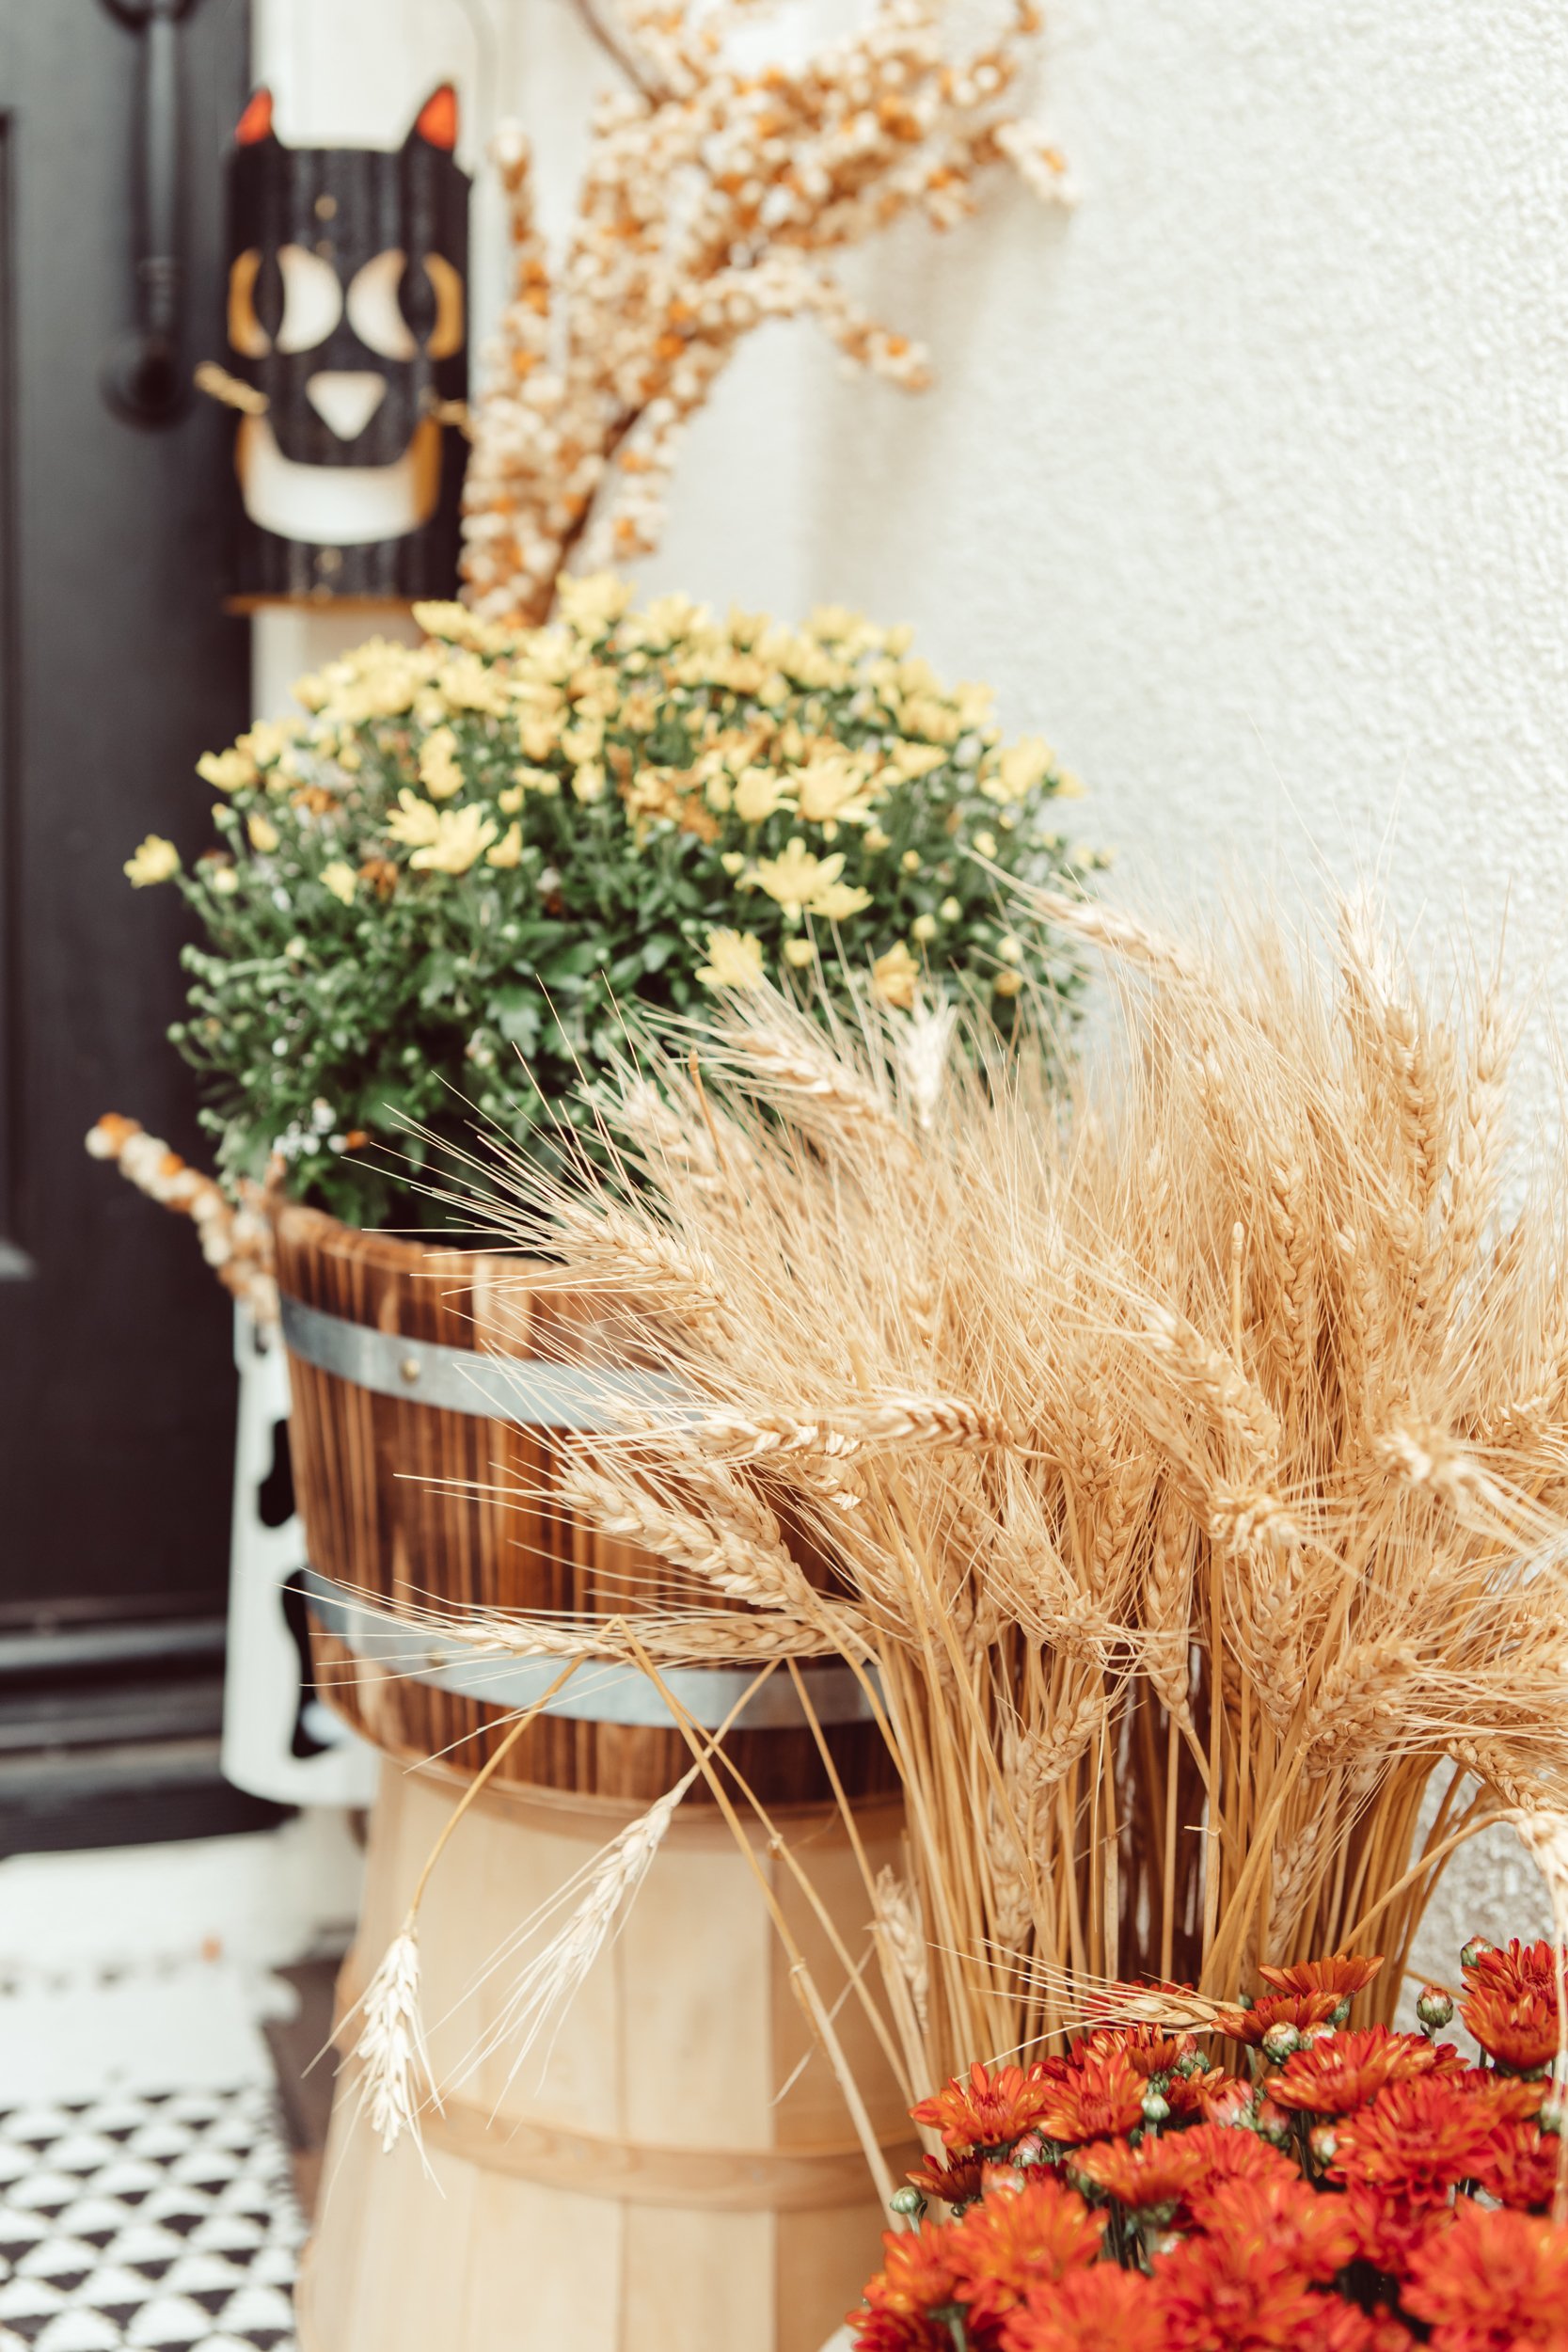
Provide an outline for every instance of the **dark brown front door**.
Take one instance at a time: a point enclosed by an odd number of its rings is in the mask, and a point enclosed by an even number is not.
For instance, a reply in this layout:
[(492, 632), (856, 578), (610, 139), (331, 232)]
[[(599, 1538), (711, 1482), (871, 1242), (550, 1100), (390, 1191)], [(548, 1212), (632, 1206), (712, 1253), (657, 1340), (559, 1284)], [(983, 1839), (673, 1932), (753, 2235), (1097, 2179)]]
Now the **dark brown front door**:
[[(52, 1660), (57, 1740), (92, 1715), (127, 1726), (90, 1675), (115, 1661), (141, 1692), (143, 1729), (191, 1729), (191, 1661), (210, 1677), (225, 1589), (234, 1401), (228, 1307), (188, 1229), (83, 1152), (85, 1132), (104, 1110), (129, 1112), (188, 1155), (202, 1157), (190, 1081), (164, 1037), (181, 1004), (182, 905), (172, 889), (131, 891), (120, 866), (145, 833), (167, 834), (190, 855), (211, 830), (194, 762), (245, 723), (248, 648), (245, 626), (221, 610), (232, 501), (229, 419), (198, 399), (164, 425), (125, 421), (105, 397), (104, 371), (148, 293), (144, 253), (162, 167), (176, 159), (181, 312), (178, 375), (222, 348), (222, 164), (246, 87), (245, 0), (150, 0), (152, 13), (175, 13), (180, 103), (173, 140), (150, 75), (147, 0), (0, 0), (0, 1704), (31, 1657)], [(160, 1723), (159, 1661), (184, 1659), (186, 1682)], [(24, 1743), (0, 1714), (0, 1812), (5, 1808), (5, 1751)]]

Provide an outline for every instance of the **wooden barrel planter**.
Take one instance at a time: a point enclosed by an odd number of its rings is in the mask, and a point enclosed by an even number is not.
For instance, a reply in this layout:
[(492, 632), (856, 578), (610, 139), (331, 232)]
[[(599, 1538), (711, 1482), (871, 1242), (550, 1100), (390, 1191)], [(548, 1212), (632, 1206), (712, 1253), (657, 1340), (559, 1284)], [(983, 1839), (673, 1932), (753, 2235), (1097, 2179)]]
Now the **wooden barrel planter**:
[[(639, 1549), (586, 1529), (550, 1501), (558, 1430), (570, 1424), (586, 1379), (567, 1362), (575, 1343), (587, 1355), (594, 1301), (552, 1287), (530, 1291), (528, 1262), (354, 1230), (317, 1211), (285, 1204), (275, 1215), (277, 1270), (292, 1392), (291, 1444), (296, 1495), (306, 1532), (317, 1678), (325, 1696), (383, 1750), (411, 1760), (440, 1755), (472, 1769), (484, 1759), (512, 1715), (560, 1671), (528, 1674), (534, 1661), (485, 1661), (377, 1640), (366, 1601), (605, 1615), (666, 1606), (670, 1573)], [(499, 1777), (581, 1794), (650, 1801), (673, 1785), (690, 1760), (683, 1737), (634, 1669), (582, 1670), (507, 1754)], [(774, 1676), (725, 1742), (737, 1766), (767, 1803), (826, 1803), (832, 1792), (813, 1735), (782, 1675)], [(896, 1775), (852, 1675), (832, 1661), (804, 1666), (842, 1786), (856, 1798), (893, 1790)], [(696, 1721), (717, 1726), (738, 1687), (724, 1668), (685, 1669), (674, 1678)]]
[[(490, 2352), (497, 2345), (572, 2346), (572, 2352), (820, 2352), (875, 2264), (883, 2219), (835, 2080), (810, 2036), (751, 1867), (720, 1815), (686, 1803), (678, 1810), (618, 1941), (602, 1952), (562, 2025), (546, 2070), (537, 2052), (511, 2083), (502, 2051), (425, 2119), (425, 2162), (405, 2138), (386, 2156), (355, 2109), (353, 2071), (343, 2075), (323, 2171), (324, 2205), (297, 2289), (300, 2352)], [(474, 1978), (535, 1901), (556, 1889), (639, 1810), (626, 1803), (503, 1786), (499, 1778), (481, 1792), (441, 1858), (441, 1897), (420, 1912), (421, 1964), (435, 2077), (450, 2083), (506, 1994), (504, 1971), (471, 1994)], [(344, 1972), (345, 2009), (402, 1922), (415, 1878), (463, 1784), (451, 1774), (388, 1766), (373, 1819), (361, 1939)], [(869, 1899), (840, 1820), (816, 1810), (787, 1814), (787, 1833), (850, 1951), (863, 1950)], [(835, 2023), (895, 2178), (918, 2158), (912, 2128), (858, 2002), (848, 1998)], [(755, 1852), (830, 2002), (845, 1975), (793, 1879), (758, 1843)], [(856, 1809), (871, 1869), (897, 1860), (902, 1810), (887, 1798)]]

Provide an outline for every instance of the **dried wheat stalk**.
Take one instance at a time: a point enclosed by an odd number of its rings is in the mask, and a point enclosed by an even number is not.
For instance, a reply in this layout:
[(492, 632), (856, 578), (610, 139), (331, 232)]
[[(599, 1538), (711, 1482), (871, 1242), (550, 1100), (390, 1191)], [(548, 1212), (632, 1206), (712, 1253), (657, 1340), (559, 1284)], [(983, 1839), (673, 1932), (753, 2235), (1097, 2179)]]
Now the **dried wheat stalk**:
[[(1233, 1996), (1257, 1959), (1295, 1957), (1370, 1934), (1400, 1962), (1451, 1845), (1500, 1811), (1568, 1811), (1568, 1153), (1560, 1136), (1522, 1168), (1507, 1136), (1507, 1070), (1514, 1025), (1491, 980), (1460, 981), (1436, 1008), (1359, 907), (1322, 956), (1258, 919), (1187, 941), (1099, 912), (1078, 923), (1104, 954), (1117, 1013), (1064, 1104), (1032, 1053), (981, 1070), (953, 1055), (939, 1090), (911, 1089), (899, 1018), (830, 1044), (784, 1002), (754, 997), (653, 1053), (664, 1128), (628, 1072), (624, 1166), (556, 1225), (563, 1281), (580, 1263), (605, 1311), (604, 1344), (633, 1343), (699, 1402), (599, 1450), (577, 1504), (750, 1609), (728, 1622), (748, 1645), (768, 1623), (870, 1657), (909, 1804), (908, 1886), (868, 1887), (891, 2023), (915, 2080), (1053, 2033), (1113, 1979), (1181, 1979), (1211, 2001)], [(646, 1316), (654, 1253), (701, 1274), (721, 1314)], [(546, 1182), (509, 1168), (520, 1233), (552, 1209)], [(1433, 1776), (1451, 1786), (1425, 1842), (1418, 1818)], [(1398, 1963), (1363, 1998), (1370, 2016), (1398, 1999)], [(815, 1565), (804, 1591), (784, 1564), (803, 1544)]]

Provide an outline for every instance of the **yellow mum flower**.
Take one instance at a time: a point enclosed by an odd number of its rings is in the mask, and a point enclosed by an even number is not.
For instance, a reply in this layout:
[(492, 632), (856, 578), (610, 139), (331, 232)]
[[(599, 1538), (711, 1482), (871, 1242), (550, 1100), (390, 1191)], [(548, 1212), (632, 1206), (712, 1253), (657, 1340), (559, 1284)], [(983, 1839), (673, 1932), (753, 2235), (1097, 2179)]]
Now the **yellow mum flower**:
[(166, 838), (150, 833), (143, 840), (132, 857), (124, 862), (123, 869), (133, 887), (140, 888), (160, 883), (170, 879), (181, 869), (181, 858), (175, 845)]
[(246, 830), (252, 847), (261, 854), (270, 854), (278, 848), (280, 837), (277, 829), (264, 815), (258, 811), (251, 814), (247, 820)]
[(420, 799), (409, 787), (402, 787), (398, 795), (399, 808), (388, 817), (387, 830), (391, 838), (405, 845), (423, 848), (434, 844), (440, 835), (441, 815), (429, 802)]
[(607, 787), (603, 766), (595, 762), (587, 762), (577, 768), (572, 782), (573, 794), (581, 804), (592, 804), (602, 798)]
[(219, 754), (204, 753), (197, 762), (197, 773), (206, 783), (225, 792), (232, 792), (254, 783), (259, 772), (253, 760), (237, 746)]
[(610, 571), (578, 577), (562, 574), (557, 581), (558, 604), (561, 618), (570, 629), (582, 636), (597, 637), (622, 616), (631, 600), (632, 589)]
[(437, 726), (425, 739), (420, 749), (419, 767), (420, 779), (432, 800), (438, 801), (454, 797), (463, 787), (464, 776), (456, 756), (456, 739), (451, 727)]
[(520, 824), (515, 819), (500, 840), (487, 851), (487, 864), (496, 868), (514, 868), (521, 862), (522, 849)]
[(784, 778), (774, 771), (765, 766), (752, 765), (745, 768), (734, 789), (733, 805), (735, 812), (745, 823), (755, 824), (764, 821), (782, 805), (789, 804), (787, 789)]
[(557, 796), (561, 790), (561, 778), (553, 771), (532, 765), (521, 765), (514, 771), (515, 783), (525, 791), (536, 792), (542, 797)]
[(741, 853), (734, 851), (721, 852), (720, 863), (724, 871), (732, 877), (739, 875), (745, 864), (745, 859)]
[(497, 793), (498, 804), (503, 813), (512, 815), (521, 808), (524, 798), (524, 787), (519, 784)]
[(264, 766), (278, 758), (296, 738), (297, 728), (293, 722), (257, 722), (247, 733), (239, 738), (235, 748), (258, 767)]
[(808, 903), (807, 911), (812, 914), (832, 923), (840, 923), (872, 904), (872, 895), (865, 889), (841, 882), (831, 882), (815, 894)]
[(226, 863), (212, 866), (206, 875), (209, 886), (215, 895), (226, 896), (234, 895), (239, 885), (234, 866)]
[(864, 848), (870, 851), (879, 851), (890, 846), (892, 838), (877, 824), (868, 828), (863, 836)]
[(869, 780), (863, 764), (843, 755), (817, 756), (798, 771), (793, 779), (800, 815), (811, 821), (824, 823), (831, 820), (852, 821), (865, 813), (869, 803)]
[(891, 745), (888, 752), (888, 764), (893, 768), (900, 781), (913, 781), (942, 765), (948, 757), (946, 748), (938, 745), (899, 740)]
[(787, 909), (802, 910), (841, 876), (845, 859), (841, 852), (821, 859), (807, 851), (802, 837), (793, 836), (780, 857), (757, 861), (754, 871), (756, 881), (766, 893)]
[(698, 969), (696, 977), (705, 985), (713, 989), (754, 990), (764, 984), (763, 945), (757, 936), (729, 929), (709, 930), (706, 942), (708, 961)]
[(519, 723), (519, 741), (528, 760), (535, 763), (548, 758), (557, 748), (560, 738), (560, 728), (557, 719), (547, 716), (525, 717)]
[(994, 858), (998, 850), (994, 835), (988, 831), (982, 830), (974, 836), (974, 848), (980, 856), (987, 858)]
[(789, 940), (784, 944), (784, 952), (786, 961), (794, 967), (802, 968), (814, 961), (816, 951), (813, 942), (808, 938), (797, 937)]
[(352, 904), (356, 895), (357, 879), (355, 869), (344, 861), (335, 860), (323, 867), (320, 878), (324, 886), (345, 906)]
[(458, 876), (467, 871), (496, 836), (495, 824), (471, 803), (456, 811), (444, 810), (438, 813), (436, 840), (415, 850), (409, 862), (413, 867)]
[(895, 946), (874, 961), (872, 969), (873, 993), (883, 1002), (897, 1009), (910, 1009), (914, 1004), (921, 969), (904, 942), (898, 941)]
[(1022, 800), (1049, 772), (1054, 759), (1050, 746), (1037, 737), (1027, 737), (1006, 748), (996, 758), (996, 773), (980, 787), (992, 799), (1003, 802)]

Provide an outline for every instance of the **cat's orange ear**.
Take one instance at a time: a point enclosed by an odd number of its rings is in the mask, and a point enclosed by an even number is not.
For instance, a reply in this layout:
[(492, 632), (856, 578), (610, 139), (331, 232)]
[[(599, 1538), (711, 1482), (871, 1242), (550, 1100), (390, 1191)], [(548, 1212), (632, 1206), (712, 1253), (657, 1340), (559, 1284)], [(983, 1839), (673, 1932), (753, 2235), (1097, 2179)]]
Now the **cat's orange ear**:
[(236, 125), (235, 139), (237, 145), (244, 147), (259, 144), (273, 136), (273, 99), (269, 89), (262, 86), (255, 90), (245, 106)]
[(413, 134), (437, 149), (450, 152), (453, 151), (457, 143), (459, 120), (457, 92), (450, 82), (438, 87), (426, 101), (413, 127)]

